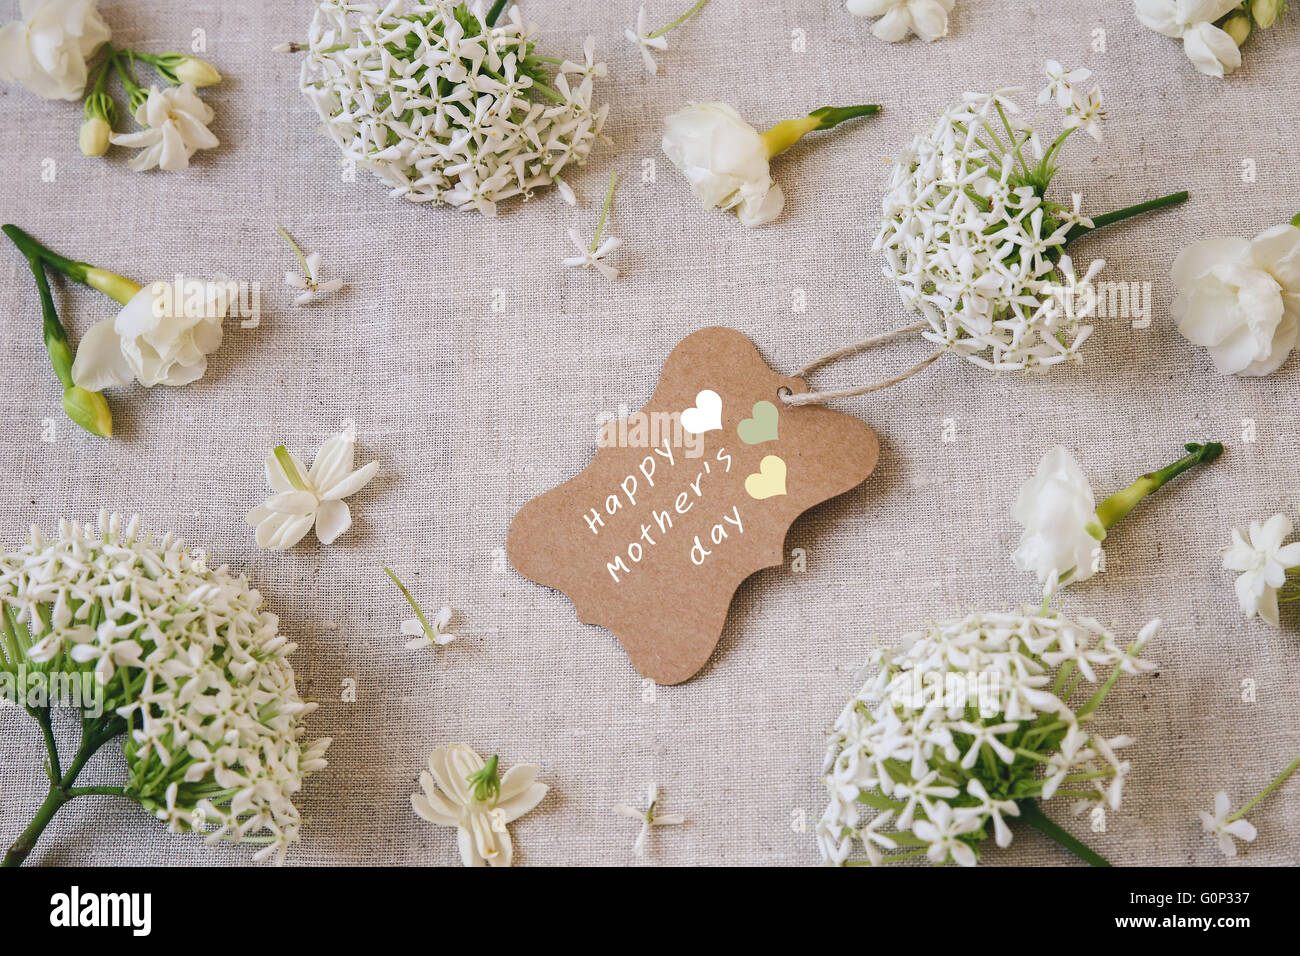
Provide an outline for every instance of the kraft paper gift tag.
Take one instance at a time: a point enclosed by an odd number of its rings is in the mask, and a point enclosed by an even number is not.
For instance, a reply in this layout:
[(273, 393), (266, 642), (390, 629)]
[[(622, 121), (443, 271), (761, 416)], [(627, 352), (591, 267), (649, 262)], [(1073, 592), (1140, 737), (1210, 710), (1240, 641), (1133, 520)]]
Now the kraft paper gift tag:
[(605, 426), (596, 455), (580, 474), (525, 504), (511, 524), (507, 541), (508, 560), (526, 578), (566, 593), (582, 622), (604, 626), (618, 637), (638, 673), (661, 684), (683, 683), (703, 667), (719, 640), (734, 593), (743, 580), (760, 569), (781, 564), (787, 530), (803, 511), (857, 486), (873, 472), (879, 455), (876, 433), (858, 419), (817, 405), (787, 406), (781, 395), (807, 391), (804, 381), (773, 372), (745, 334), (713, 326), (689, 335), (670, 353), (649, 403), (639, 412)]

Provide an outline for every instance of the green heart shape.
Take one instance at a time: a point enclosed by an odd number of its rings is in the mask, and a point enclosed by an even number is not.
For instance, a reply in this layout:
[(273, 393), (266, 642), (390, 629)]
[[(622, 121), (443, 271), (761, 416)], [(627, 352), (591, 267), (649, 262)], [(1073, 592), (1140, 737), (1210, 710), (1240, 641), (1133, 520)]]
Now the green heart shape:
[(778, 436), (778, 411), (775, 405), (768, 401), (760, 401), (753, 406), (752, 417), (740, 422), (737, 429), (738, 436), (746, 444), (753, 445), (776, 440)]

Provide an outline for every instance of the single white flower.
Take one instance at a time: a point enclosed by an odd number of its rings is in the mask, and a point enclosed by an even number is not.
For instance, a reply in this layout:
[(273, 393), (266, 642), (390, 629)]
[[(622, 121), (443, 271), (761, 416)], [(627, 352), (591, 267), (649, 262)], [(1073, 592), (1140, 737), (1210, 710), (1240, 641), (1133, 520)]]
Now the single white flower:
[(615, 237), (607, 237), (594, 249), (584, 240), (575, 228), (570, 228), (568, 232), (569, 238), (578, 251), (578, 256), (565, 257), (562, 261), (565, 266), (580, 268), (591, 268), (599, 272), (608, 279), (613, 280), (619, 276), (619, 270), (603, 261), (606, 257), (622, 246), (622, 240)]
[(1172, 307), (1177, 328), (1190, 342), (1207, 348), (1217, 370), (1224, 375), (1264, 376), (1280, 368), (1300, 338), (1300, 228), (1287, 224), (1266, 230), (1250, 241), (1239, 238), (1203, 240), (1186, 247), (1175, 260), (1171, 275), (1177, 294)]
[(207, 127), (214, 117), (213, 111), (198, 96), (192, 83), (179, 86), (162, 89), (151, 87), (147, 98), (136, 110), (135, 119), (144, 129), (128, 134), (113, 134), (110, 138), (113, 144), (132, 148), (138, 147), (141, 151), (127, 163), (134, 171), (145, 171), (156, 167), (168, 172), (186, 169), (192, 156), (199, 149), (210, 149), (219, 145), (219, 140)]
[(1013, 518), (1025, 529), (1013, 559), (1018, 570), (1035, 572), (1040, 583), (1046, 583), (1054, 572), (1062, 578), (1078, 581), (1086, 580), (1104, 568), (1104, 555), (1101, 545), (1105, 532), (1100, 521), (1093, 492), (1078, 463), (1067, 449), (1057, 446), (1048, 451), (1038, 466), (1035, 475), (1022, 485), (1013, 510)]
[(536, 807), (548, 792), (548, 786), (535, 781), (539, 768), (531, 765), (514, 766), (502, 776), (497, 775), (498, 757), (487, 762), (467, 744), (435, 749), (428, 762), (428, 770), (419, 776), (424, 793), (412, 795), (411, 802), (417, 815), (437, 825), (457, 827), (459, 852), (464, 866), (510, 866), (514, 847), (506, 826)]
[(1213, 23), (1241, 5), (1239, 0), (1135, 0), (1135, 11), (1140, 22), (1151, 29), (1166, 36), (1183, 39), (1185, 52), (1199, 71), (1208, 75), (1222, 77), (1241, 66), (1240, 51), (1232, 37)]
[(174, 283), (159, 281), (140, 289), (122, 308), (115, 318), (97, 322), (86, 332), (78, 346), (72, 372), (74, 384), (91, 392), (136, 380), (143, 386), (190, 384), (205, 375), (208, 355), (221, 345), (222, 322), (233, 301), (222, 283), (201, 282), (194, 291), (176, 295)]
[(295, 300), (295, 305), (302, 306), (324, 297), (341, 288), (345, 283), (340, 279), (321, 281), (319, 273), (321, 259), (319, 253), (315, 252), (305, 256), (298, 245), (284, 228), (280, 227), (278, 231), (289, 244), (302, 266), (302, 274), (286, 271), (285, 276), (285, 283), (292, 288), (302, 290)]
[(653, 75), (657, 75), (658, 65), (651, 50), (662, 52), (668, 49), (668, 42), (666, 36), (651, 36), (652, 30), (648, 27), (645, 7), (641, 6), (638, 12), (635, 29), (629, 28), (625, 29), (625, 38), (639, 47), (646, 70)]
[(1103, 142), (1104, 138), (1100, 124), (1106, 117), (1102, 92), (1099, 87), (1095, 86), (1087, 92), (1074, 91), (1071, 105), (1063, 121), (1063, 128), (1068, 129), (1078, 128), (1089, 134), (1097, 142)]
[(0, 81), (16, 82), (37, 95), (49, 99), (78, 100), (83, 96), (88, 76), (87, 62), (110, 37), (111, 31), (98, 12), (96, 0), (22, 0), (20, 6), (21, 20), (0, 25)]
[(1204, 831), (1215, 835), (1218, 847), (1223, 854), (1229, 857), (1235, 857), (1238, 853), (1234, 838), (1249, 842), (1256, 840), (1257, 829), (1243, 817), (1228, 822), (1231, 808), (1230, 797), (1226, 791), (1220, 791), (1216, 794), (1213, 815), (1203, 810), (1198, 812)]
[(872, 34), (887, 42), (899, 42), (912, 33), (929, 43), (948, 35), (948, 14), (953, 10), (956, 0), (846, 0), (845, 6), (849, 13), (859, 17), (880, 17), (873, 27)]
[(685, 817), (680, 814), (669, 814), (658, 812), (658, 785), (653, 783), (649, 785), (645, 809), (640, 809), (624, 804), (615, 804), (614, 811), (620, 815), (632, 819), (641, 821), (642, 825), (634, 844), (634, 852), (639, 857), (644, 855), (646, 840), (652, 826), (677, 825), (685, 823)]
[(960, 838), (979, 828), (980, 820), (972, 816), (960, 821), (950, 805), (945, 802), (938, 802), (931, 807), (932, 818), (927, 820), (918, 820), (911, 826), (915, 836), (929, 844), (926, 855), (931, 862), (942, 863), (951, 860), (964, 867), (974, 867), (977, 863), (977, 858), (970, 844)]
[(400, 625), (400, 635), (411, 638), (404, 646), (409, 650), (414, 650), (449, 645), (458, 635), (445, 631), (454, 612), (448, 607), (443, 607), (426, 628), (425, 623), (418, 618), (404, 619)]
[(353, 471), (355, 439), (350, 433), (344, 432), (331, 437), (320, 448), (309, 471), (283, 446), (279, 446), (265, 458), (265, 470), (268, 483), (273, 493), (264, 504), (246, 514), (246, 522), (257, 529), (255, 539), (258, 547), (278, 551), (287, 550), (301, 540), (314, 525), (319, 542), (328, 545), (352, 525), (351, 511), (343, 499), (354, 494), (372, 480), (379, 468), (377, 460)]
[(1185, 52), (1198, 71), (1207, 75), (1221, 78), (1239, 68), (1242, 62), (1240, 49), (1228, 33), (1208, 22), (1201, 22), (1190, 28), (1183, 36)]
[(1252, 521), (1246, 536), (1238, 528), (1232, 531), (1233, 543), (1223, 551), (1223, 567), (1240, 573), (1234, 586), (1243, 613), (1248, 620), (1257, 614), (1267, 623), (1275, 627), (1279, 626), (1278, 590), (1286, 583), (1288, 570), (1300, 566), (1300, 542), (1283, 545), (1293, 530), (1291, 519), (1284, 514), (1275, 514), (1266, 522)]
[(1050, 59), (1045, 62), (1044, 68), (1050, 84), (1038, 94), (1037, 102), (1041, 105), (1045, 105), (1054, 99), (1062, 109), (1068, 109), (1074, 105), (1075, 88), (1091, 78), (1093, 72), (1085, 68), (1077, 68), (1073, 70), (1066, 70), (1058, 60)]
[(666, 118), (662, 149), (688, 181), (693, 194), (708, 206), (735, 211), (741, 222), (748, 227), (761, 226), (777, 218), (784, 205), (783, 191), (771, 178), (768, 149), (760, 134), (729, 105), (718, 101), (692, 104)]

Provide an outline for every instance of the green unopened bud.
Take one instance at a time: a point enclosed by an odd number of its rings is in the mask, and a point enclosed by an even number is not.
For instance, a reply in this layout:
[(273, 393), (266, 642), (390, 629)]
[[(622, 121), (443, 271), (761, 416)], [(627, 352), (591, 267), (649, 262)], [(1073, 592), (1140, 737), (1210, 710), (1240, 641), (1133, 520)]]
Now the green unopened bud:
[(1250, 9), (1255, 22), (1260, 28), (1266, 29), (1271, 27), (1283, 13), (1285, 9), (1285, 0), (1253, 0)]
[(141, 290), (141, 286), (131, 280), (112, 272), (94, 267), (86, 267), (84, 277), (79, 279), (89, 286), (108, 295), (121, 304), (126, 304)]
[(97, 115), (84, 120), (79, 133), (79, 145), (82, 153), (86, 156), (91, 157), (102, 156), (107, 152), (109, 145), (109, 137), (112, 131), (107, 121)]
[(1300, 214), (1298, 214), (1290, 220), (1291, 225), (1295, 226), (1300, 228)]
[(90, 391), (76, 386), (66, 388), (63, 397), (63, 405), (65, 412), (72, 421), (84, 429), (98, 436), (109, 438), (112, 434), (112, 415), (103, 393)]
[(186, 55), (172, 69), (180, 83), (190, 83), (197, 87), (205, 87), (214, 85), (222, 81), (222, 77), (218, 70), (210, 63), (204, 60)]
[(1237, 46), (1241, 47), (1248, 39), (1253, 29), (1251, 19), (1244, 11), (1238, 11), (1223, 21), (1221, 27), (1232, 39)]

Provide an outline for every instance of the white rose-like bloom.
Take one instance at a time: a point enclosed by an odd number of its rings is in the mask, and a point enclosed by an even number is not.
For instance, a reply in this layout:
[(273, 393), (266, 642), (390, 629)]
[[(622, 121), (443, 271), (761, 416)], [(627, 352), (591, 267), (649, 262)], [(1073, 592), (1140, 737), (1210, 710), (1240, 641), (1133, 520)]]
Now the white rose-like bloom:
[(165, 171), (175, 171), (187, 168), (192, 155), (199, 149), (210, 149), (219, 145), (219, 140), (207, 127), (214, 117), (213, 111), (198, 96), (191, 82), (178, 87), (169, 87), (163, 90), (151, 86), (147, 100), (136, 109), (135, 120), (145, 128), (133, 133), (111, 135), (112, 144), (128, 147), (140, 147), (140, 152), (128, 162), (134, 171), (144, 171), (157, 167)]
[(22, 21), (0, 25), (0, 81), (15, 81), (37, 95), (49, 99), (77, 100), (82, 97), (88, 77), (87, 62), (110, 37), (111, 31), (99, 14), (94, 0), (22, 0), (20, 7)]
[(223, 285), (209, 282), (201, 284), (202, 302), (188, 294), (178, 301), (170, 284), (159, 281), (141, 289), (126, 303), (115, 318), (103, 320), (93, 325), (79, 342), (71, 374), (75, 385), (91, 391), (128, 383), (134, 379), (148, 388), (157, 385), (181, 386), (197, 381), (207, 370), (206, 356), (220, 346), (222, 339), (222, 322), (232, 301)]
[(730, 106), (720, 102), (694, 103), (667, 118), (662, 147), (666, 155), (687, 179), (694, 194), (708, 206), (735, 211), (743, 225), (755, 227), (769, 223), (780, 215), (784, 202), (783, 191), (771, 178), (768, 151), (759, 133)]
[(948, 15), (954, 7), (956, 0), (846, 0), (845, 6), (849, 13), (859, 17), (880, 17), (872, 29), (873, 35), (888, 42), (899, 42), (912, 33), (929, 43), (948, 35)]
[(1269, 375), (1284, 363), (1300, 337), (1300, 228), (1285, 224), (1265, 231), (1252, 240), (1237, 238), (1205, 240), (1185, 248), (1174, 261), (1171, 278), (1177, 291), (1172, 310), (1178, 330), (1193, 343), (1207, 348), (1219, 373), (1252, 376)]
[(1135, 0), (1136, 16), (1143, 25), (1166, 36), (1183, 39), (1185, 52), (1198, 71), (1211, 76), (1222, 77), (1240, 67), (1242, 62), (1239, 47), (1226, 32), (1215, 26), (1214, 22), (1225, 16), (1240, 5), (1240, 0)]
[(1092, 490), (1078, 463), (1066, 448), (1058, 446), (1048, 451), (1040, 463), (1034, 476), (1021, 487), (1013, 512), (1014, 519), (1026, 529), (1012, 560), (1020, 571), (1034, 571), (1040, 583), (1046, 583), (1054, 573), (1063, 580), (1068, 574), (1071, 581), (1085, 580), (1104, 568), (1104, 557), (1100, 542), (1104, 535)]
[(413, 808), (419, 816), (437, 825), (458, 827), (458, 849), (465, 866), (509, 866), (512, 860), (513, 844), (506, 826), (537, 806), (549, 790), (548, 786), (535, 781), (539, 768), (531, 765), (516, 765), (499, 778), (499, 791), (484, 800), (477, 799), (470, 778), (482, 772), (487, 765), (481, 756), (466, 744), (436, 749), (429, 758), (428, 770), (419, 776), (423, 792), (411, 796)]

